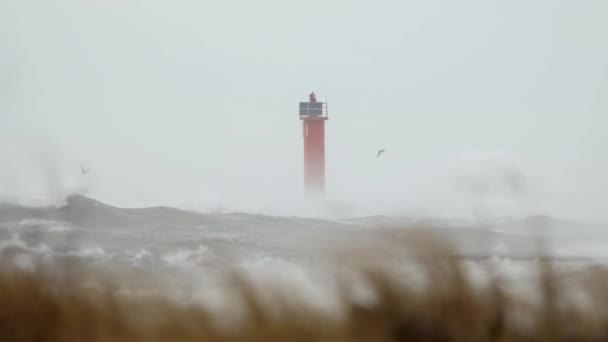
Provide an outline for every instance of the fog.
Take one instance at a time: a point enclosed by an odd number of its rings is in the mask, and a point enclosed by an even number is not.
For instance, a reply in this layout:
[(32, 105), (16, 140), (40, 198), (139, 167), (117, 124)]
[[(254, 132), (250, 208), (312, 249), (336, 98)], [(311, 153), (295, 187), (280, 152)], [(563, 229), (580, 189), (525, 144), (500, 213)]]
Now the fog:
[[(608, 4), (604, 1), (363, 1), (252, 1), (0, 0), (0, 193), (4, 200), (41, 203), (61, 201), (67, 193), (79, 193), (119, 206), (168, 205), (197, 210), (239, 210), (280, 214), (310, 214), (310, 204), (303, 201), (301, 126), (296, 107), (313, 90), (330, 103), (327, 130), (327, 197), (329, 210), (345, 216), (380, 214), (459, 216), (544, 214), (590, 221), (607, 221), (608, 165), (607, 145), (608, 81)], [(80, 175), (80, 164), (91, 168), (90, 174)], [(376, 150), (385, 147), (388, 151), (376, 160)]]

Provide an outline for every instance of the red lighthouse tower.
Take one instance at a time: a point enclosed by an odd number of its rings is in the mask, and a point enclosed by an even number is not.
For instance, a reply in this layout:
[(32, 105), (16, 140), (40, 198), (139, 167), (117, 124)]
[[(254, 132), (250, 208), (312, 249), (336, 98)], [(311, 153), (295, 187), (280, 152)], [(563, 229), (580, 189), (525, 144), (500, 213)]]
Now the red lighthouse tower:
[(304, 154), (304, 184), (307, 192), (314, 195), (324, 195), (325, 189), (325, 121), (328, 120), (327, 109), (326, 103), (321, 102), (317, 102), (316, 96), (313, 91), (309, 96), (309, 102), (300, 102), (299, 113), (300, 120), (302, 120), (303, 126)]

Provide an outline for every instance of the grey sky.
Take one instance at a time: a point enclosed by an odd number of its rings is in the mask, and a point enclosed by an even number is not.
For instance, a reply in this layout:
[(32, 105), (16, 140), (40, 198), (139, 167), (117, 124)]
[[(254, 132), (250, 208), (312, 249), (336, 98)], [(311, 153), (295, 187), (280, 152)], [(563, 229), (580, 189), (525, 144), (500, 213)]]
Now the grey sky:
[[(1, 192), (24, 200), (58, 192), (67, 186), (84, 186), (91, 196), (120, 205), (167, 204), (201, 208), (215, 205), (254, 210), (273, 208), (293, 209), (302, 192), (302, 145), (296, 105), (315, 89), (322, 100), (329, 96), (330, 119), (327, 129), (327, 158), (328, 198), (378, 212), (468, 214), (481, 205), (493, 214), (543, 212), (557, 215), (607, 221), (608, 165), (606, 129), (608, 125), (608, 1), (319, 1), (264, 1), (0, 0), (0, 92)], [(515, 195), (493, 191), (474, 195), (453, 184), (463, 173), (476, 172), (475, 181), (494, 183), (503, 168), (514, 168), (526, 176), (526, 191)], [(93, 168), (88, 178), (81, 180), (79, 162)], [(374, 152), (384, 146), (388, 151), (377, 161)]]

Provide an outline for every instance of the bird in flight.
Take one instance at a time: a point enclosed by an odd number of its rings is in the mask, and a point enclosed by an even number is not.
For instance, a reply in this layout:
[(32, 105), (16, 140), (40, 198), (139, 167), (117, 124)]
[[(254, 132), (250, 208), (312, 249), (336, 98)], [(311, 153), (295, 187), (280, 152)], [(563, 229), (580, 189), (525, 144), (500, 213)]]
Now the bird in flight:
[(387, 149), (384, 148), (380, 149), (377, 153), (376, 159), (377, 158), (381, 155), (381, 154), (385, 152), (385, 150)]
[(90, 168), (88, 169), (86, 169), (81, 165), (80, 164), (81, 168), (81, 173), (83, 174), (87, 174), (89, 172)]

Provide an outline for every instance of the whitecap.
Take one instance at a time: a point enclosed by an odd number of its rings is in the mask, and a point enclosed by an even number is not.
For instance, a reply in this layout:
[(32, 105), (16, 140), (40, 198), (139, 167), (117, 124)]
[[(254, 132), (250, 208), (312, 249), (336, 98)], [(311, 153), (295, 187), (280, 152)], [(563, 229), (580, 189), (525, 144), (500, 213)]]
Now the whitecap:
[(12, 262), (13, 260), (14, 265), (18, 267), (20, 269), (26, 271), (33, 271), (35, 270), (35, 266), (34, 259), (32, 255), (28, 253), (19, 253), (14, 256)]
[(10, 238), (11, 239), (0, 241), (0, 250), (2, 250), (8, 247), (17, 247), (21, 248), (26, 249), (28, 248), (25, 242), (20, 238), (19, 234), (15, 233), (13, 233)]
[(56, 225), (61, 223), (55, 221), (42, 219), (32, 218), (26, 218), (28, 219), (24, 219), (19, 222), (19, 225), (29, 227), (41, 226)]
[(61, 232), (68, 231), (72, 230), (72, 227), (66, 225), (60, 224), (62, 225), (54, 225), (48, 228), (49, 231), (52, 232)]
[(282, 289), (288, 291), (294, 296), (293, 299), (305, 301), (321, 310), (334, 310), (338, 304), (333, 292), (334, 290), (326, 277), (321, 273), (316, 273), (301, 264), (283, 259), (266, 256), (242, 262), (239, 266), (256, 287), (263, 292), (262, 297), (266, 291), (273, 291), (273, 289)]
[(131, 258), (131, 263), (135, 266), (139, 265), (142, 261), (149, 260), (153, 258), (153, 254), (149, 251), (145, 249), (141, 249), (141, 250), (134, 254)]
[(88, 257), (92, 258), (97, 257), (102, 257), (106, 255), (105, 251), (101, 246), (97, 245), (88, 245), (90, 246), (85, 246), (75, 251), (69, 252), (68, 251), (67, 255), (82, 257)]
[(162, 258), (163, 261), (169, 264), (174, 266), (187, 267), (194, 267), (199, 266), (203, 262), (214, 256), (214, 253), (206, 246), (199, 244), (198, 248), (191, 250), (187, 250), (181, 249), (176, 252), (165, 254)]

